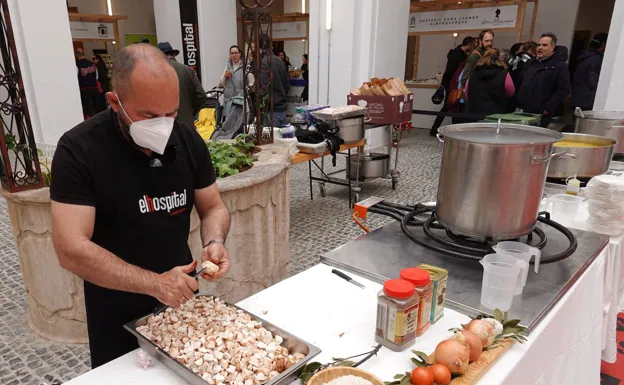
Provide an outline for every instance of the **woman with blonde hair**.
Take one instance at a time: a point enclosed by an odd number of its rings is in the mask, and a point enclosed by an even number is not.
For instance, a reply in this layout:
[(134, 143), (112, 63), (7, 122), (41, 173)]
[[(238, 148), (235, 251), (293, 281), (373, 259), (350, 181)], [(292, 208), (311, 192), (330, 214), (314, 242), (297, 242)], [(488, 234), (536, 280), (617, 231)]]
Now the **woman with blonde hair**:
[(492, 48), (487, 50), (477, 64), (466, 85), (465, 91), (465, 95), (467, 99), (467, 111), (470, 113), (481, 113), (486, 115), (503, 113), (507, 112), (507, 101), (514, 96), (515, 90), (514, 84), (508, 72), (507, 67), (502, 58), (498, 49)]

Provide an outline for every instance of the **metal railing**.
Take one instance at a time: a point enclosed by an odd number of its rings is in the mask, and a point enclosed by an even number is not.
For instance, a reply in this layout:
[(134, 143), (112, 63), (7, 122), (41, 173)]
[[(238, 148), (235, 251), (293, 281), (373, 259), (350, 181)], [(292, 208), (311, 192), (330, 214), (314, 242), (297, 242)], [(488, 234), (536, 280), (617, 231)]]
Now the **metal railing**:
[[(266, 9), (271, 6), (274, 0), (238, 0), (243, 8), (241, 18), (245, 54), (243, 59), (244, 99), (250, 101), (250, 115), (255, 122), (255, 128), (250, 127), (247, 120), (244, 125), (246, 134), (258, 145), (273, 143), (273, 118), (274, 114), (273, 85), (273, 79), (271, 69), (273, 57), (272, 46), (272, 17), (270, 11)], [(248, 116), (248, 103), (244, 103), (244, 117)], [(252, 86), (248, 81), (248, 74), (253, 75), (254, 81)], [(270, 129), (265, 134), (263, 129), (266, 125)], [(252, 6), (246, 3), (253, 2)]]
[(44, 183), (41, 172), (40, 165), (22, 79), (13, 30), (7, 0), (0, 0), (0, 51), (2, 60), (0, 62), (0, 120), (2, 131), (0, 137), (0, 185), (9, 192), (16, 192), (43, 187)]

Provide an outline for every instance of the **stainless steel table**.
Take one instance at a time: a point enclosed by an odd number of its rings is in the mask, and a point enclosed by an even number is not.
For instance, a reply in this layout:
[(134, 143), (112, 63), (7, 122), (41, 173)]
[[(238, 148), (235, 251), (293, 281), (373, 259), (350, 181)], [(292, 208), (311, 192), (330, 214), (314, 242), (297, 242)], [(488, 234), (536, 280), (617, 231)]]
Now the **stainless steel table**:
[[(398, 277), (401, 269), (408, 267), (413, 267), (421, 263), (425, 263), (448, 269), (449, 275), (447, 290), (447, 305), (469, 316), (492, 312), (480, 306), (480, 296), (483, 270), (481, 264), (462, 260), (429, 250), (409, 240), (402, 232), (398, 223), (396, 222), (367, 234), (321, 256), (321, 262), (347, 270), (381, 283), (388, 279)], [(578, 241), (578, 247), (573, 255), (562, 261), (540, 266), (539, 274), (530, 271), (523, 293), (515, 297), (508, 315), (515, 319), (521, 319), (530, 333), (591, 264), (608, 242), (608, 236), (571, 229)], [(538, 224), (547, 235), (548, 243), (542, 251), (544, 255), (551, 255), (563, 251), (567, 246), (567, 239), (554, 229)], [(413, 228), (412, 232), (419, 238), (431, 242), (424, 234), (421, 228)]]

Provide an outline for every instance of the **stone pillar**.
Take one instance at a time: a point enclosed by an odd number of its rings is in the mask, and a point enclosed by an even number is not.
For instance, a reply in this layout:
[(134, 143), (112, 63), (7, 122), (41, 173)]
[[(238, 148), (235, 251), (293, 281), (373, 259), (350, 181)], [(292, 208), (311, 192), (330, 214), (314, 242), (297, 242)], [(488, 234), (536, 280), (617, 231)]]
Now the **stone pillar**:
[(594, 110), (617, 111), (624, 111), (624, 73), (622, 63), (624, 63), (624, 26), (622, 22), (624, 18), (624, 0), (616, 0), (609, 30), (609, 34), (594, 105)]
[(36, 142), (55, 145), (62, 134), (83, 120), (83, 117), (70, 29), (66, 0), (8, 0), (9, 7), (25, 91)]
[[(334, 105), (346, 104), (346, 97), (350, 89), (357, 87), (372, 77), (398, 77), (403, 78), (405, 65), (409, 7), (409, 0), (396, 0), (392, 1), (382, 0), (310, 0), (310, 103), (318, 103)], [(332, 22), (328, 31), (326, 20), (328, 2), (331, 6)]]
[[(287, 277), (290, 258), (288, 240), (290, 213), (290, 157), (284, 148), (270, 147), (261, 152), (251, 169), (237, 175), (217, 180), (223, 200), (232, 213), (232, 225), (226, 244), (232, 257), (232, 268), (228, 276), (215, 283), (208, 283), (202, 280), (202, 294), (216, 295), (233, 303), (252, 295)], [(82, 279), (61, 267), (53, 246), (49, 192), (47, 188), (11, 194), (0, 189), (7, 201), (28, 303), (28, 323), (31, 329), (45, 338), (68, 343), (88, 343)], [(199, 259), (202, 247), (197, 214), (193, 212), (189, 237), (189, 245), (194, 256)]]
[[(197, 0), (198, 12), (199, 36), (201, 56), (201, 62), (202, 84), (207, 91), (217, 84), (222, 74), (229, 56), (229, 47), (237, 43), (237, 37), (236, 2), (219, 0)], [(175, 49), (182, 51), (182, 34), (181, 30), (179, 2), (168, 0), (154, 0), (154, 9), (158, 41), (169, 41)], [(176, 59), (183, 62), (181, 53)]]

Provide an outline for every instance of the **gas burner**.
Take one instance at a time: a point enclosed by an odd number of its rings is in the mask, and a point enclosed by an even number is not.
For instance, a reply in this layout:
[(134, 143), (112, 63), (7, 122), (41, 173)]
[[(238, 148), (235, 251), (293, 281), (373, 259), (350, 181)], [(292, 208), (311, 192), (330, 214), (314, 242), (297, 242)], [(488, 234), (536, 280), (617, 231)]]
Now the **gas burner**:
[[(500, 241), (500, 239), (471, 237), (454, 233), (438, 222), (435, 213), (435, 206), (429, 205), (417, 205), (413, 207), (394, 204), (386, 202), (382, 202), (368, 209), (372, 212), (387, 215), (401, 222), (401, 228), (404, 234), (412, 241), (428, 249), (461, 259), (479, 261), (487, 254), (494, 253), (492, 247)], [(560, 232), (569, 242), (569, 246), (560, 253), (552, 255), (542, 255), (541, 264), (553, 263), (564, 259), (573, 254), (577, 247), (576, 237), (565, 227), (558, 223), (551, 220), (548, 212), (538, 214), (538, 221)], [(525, 243), (541, 250), (546, 246), (548, 240), (544, 231), (536, 226), (532, 232), (524, 236), (512, 240)], [(414, 227), (420, 227), (428, 239), (421, 239), (412, 232)]]

